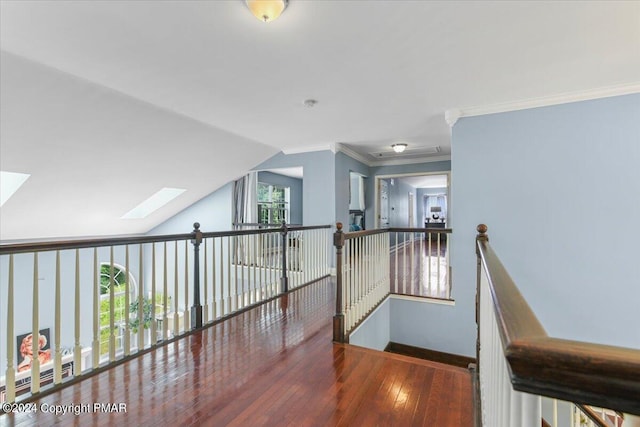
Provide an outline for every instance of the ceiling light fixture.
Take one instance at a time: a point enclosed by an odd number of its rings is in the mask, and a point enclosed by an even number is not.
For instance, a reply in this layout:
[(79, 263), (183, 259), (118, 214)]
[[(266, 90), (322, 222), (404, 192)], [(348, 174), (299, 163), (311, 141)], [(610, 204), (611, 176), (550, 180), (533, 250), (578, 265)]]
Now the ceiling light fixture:
[(303, 102), (303, 105), (308, 108), (313, 108), (318, 102), (317, 100), (313, 99), (308, 99)]
[(400, 153), (404, 152), (407, 147), (408, 144), (404, 143), (399, 143), (397, 144), (393, 144), (392, 147), (395, 153)]
[(278, 18), (288, 5), (288, 0), (244, 0), (247, 6), (256, 18), (266, 23), (274, 20)]

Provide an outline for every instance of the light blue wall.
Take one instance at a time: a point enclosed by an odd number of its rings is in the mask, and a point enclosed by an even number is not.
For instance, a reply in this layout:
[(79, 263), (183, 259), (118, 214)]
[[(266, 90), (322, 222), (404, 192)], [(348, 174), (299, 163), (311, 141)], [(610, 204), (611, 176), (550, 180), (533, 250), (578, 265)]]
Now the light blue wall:
[(488, 224), (491, 244), (550, 335), (557, 337), (640, 348), (640, 265), (638, 261), (640, 234), (640, 95), (636, 94), (527, 110), (460, 119), (453, 129), (452, 196), (456, 199), (452, 220), (454, 227), (451, 258), (454, 270), (454, 291), (459, 313), (452, 322), (441, 320), (472, 348), (475, 331), (472, 304), (476, 281), (474, 245), (475, 228), (478, 223)]
[(303, 224), (303, 180), (266, 171), (260, 171), (258, 174), (258, 181), (269, 184), (285, 186), (290, 188), (290, 198), (289, 213), (290, 217), (289, 222), (292, 224)]
[(417, 301), (392, 298), (390, 309), (390, 340), (394, 342), (437, 351), (466, 356), (475, 358), (475, 336), (463, 335), (457, 324), (456, 320), (462, 310), (470, 311), (464, 315), (470, 314), (474, 320), (475, 306), (470, 307), (466, 304), (461, 307), (456, 300), (455, 306), (441, 304), (424, 301)]
[(390, 308), (391, 304), (390, 299), (386, 299), (349, 337), (349, 343), (352, 344), (381, 351), (385, 349), (390, 340)]
[[(369, 176), (370, 170), (368, 166), (340, 152), (335, 155), (335, 201), (336, 211), (335, 215), (336, 221), (341, 222), (344, 224), (349, 224), (349, 199), (350, 177), (350, 172), (356, 172), (365, 176)], [(374, 209), (372, 192), (365, 190), (365, 209), (367, 212)], [(372, 224), (366, 222), (366, 228), (372, 228)], [(365, 185), (367, 185), (369, 179), (365, 179)]]
[(303, 215), (304, 225), (318, 225), (335, 224), (335, 205), (335, 155), (330, 150), (307, 153), (286, 155), (282, 153), (277, 154), (254, 168), (254, 170), (259, 170), (302, 166), (304, 175), (303, 184)]
[(232, 194), (233, 184), (229, 183), (185, 209), (161, 224), (149, 231), (146, 235), (180, 234), (193, 232), (193, 222), (200, 222), (200, 228), (203, 232), (220, 231), (227, 231), (232, 229)]
[(389, 342), (393, 342), (412, 346), (471, 357), (475, 358), (475, 348), (470, 352), (465, 342), (461, 340), (452, 328), (446, 323), (446, 319), (450, 318), (455, 311), (457, 307), (427, 301), (409, 300), (401, 299), (391, 296), (351, 334), (349, 340), (351, 344), (378, 350), (383, 350)]
[[(390, 183), (389, 187), (389, 207), (390, 211), (389, 220), (391, 227), (409, 227), (409, 222), (408, 220), (409, 214), (408, 195), (410, 192), (414, 194), (414, 201), (416, 194), (416, 189), (408, 183), (404, 182), (400, 179), (392, 179), (393, 184)], [(414, 213), (413, 211), (414, 219), (416, 214), (415, 207), (413, 207)], [(414, 226), (419, 224), (417, 222)]]

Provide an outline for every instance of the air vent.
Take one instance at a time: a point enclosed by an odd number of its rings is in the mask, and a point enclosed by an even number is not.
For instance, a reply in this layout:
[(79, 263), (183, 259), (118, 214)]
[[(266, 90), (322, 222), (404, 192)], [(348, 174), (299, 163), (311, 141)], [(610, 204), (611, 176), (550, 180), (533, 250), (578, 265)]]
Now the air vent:
[(410, 157), (419, 157), (430, 156), (438, 154), (441, 150), (441, 146), (434, 146), (430, 147), (407, 148), (403, 153), (396, 153), (391, 149), (383, 151), (371, 152), (368, 154), (377, 159), (394, 159)]

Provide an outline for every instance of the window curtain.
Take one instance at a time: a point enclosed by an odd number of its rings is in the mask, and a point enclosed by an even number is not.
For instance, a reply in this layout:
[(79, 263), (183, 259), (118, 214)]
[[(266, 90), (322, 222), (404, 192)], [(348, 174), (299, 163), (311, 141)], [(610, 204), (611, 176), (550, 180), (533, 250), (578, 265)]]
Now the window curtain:
[(445, 222), (447, 217), (447, 198), (446, 194), (439, 194), (435, 195), (429, 195), (425, 197), (425, 214), (426, 218), (432, 219), (431, 215), (431, 207), (439, 206), (441, 208), (441, 212), (439, 214), (440, 218), (445, 218)]
[(241, 228), (241, 224), (250, 224), (257, 223), (257, 171), (252, 171), (234, 182), (233, 189), (233, 222), (236, 228)]
[[(244, 229), (243, 224), (253, 224), (257, 223), (257, 192), (258, 172), (252, 171), (243, 177), (235, 181), (233, 185), (233, 207), (232, 218), (235, 229)], [(238, 237), (234, 237), (234, 262), (240, 264), (248, 265), (253, 264), (254, 260), (249, 259), (249, 252), (246, 247), (246, 238)]]

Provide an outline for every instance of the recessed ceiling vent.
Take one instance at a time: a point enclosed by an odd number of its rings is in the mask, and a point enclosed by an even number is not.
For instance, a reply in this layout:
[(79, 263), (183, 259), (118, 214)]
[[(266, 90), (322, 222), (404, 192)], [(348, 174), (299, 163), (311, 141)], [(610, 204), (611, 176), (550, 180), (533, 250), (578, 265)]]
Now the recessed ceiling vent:
[(412, 157), (417, 157), (432, 156), (437, 154), (441, 152), (441, 146), (423, 147), (416, 147), (412, 149), (410, 145), (406, 150), (401, 153), (396, 153), (390, 148), (383, 151), (370, 152), (369, 155), (377, 159), (394, 159)]

